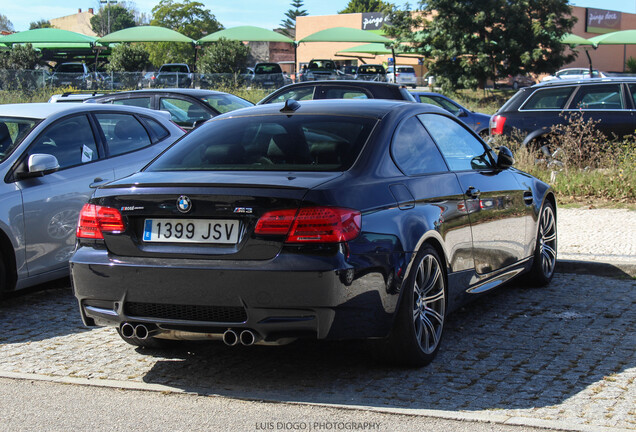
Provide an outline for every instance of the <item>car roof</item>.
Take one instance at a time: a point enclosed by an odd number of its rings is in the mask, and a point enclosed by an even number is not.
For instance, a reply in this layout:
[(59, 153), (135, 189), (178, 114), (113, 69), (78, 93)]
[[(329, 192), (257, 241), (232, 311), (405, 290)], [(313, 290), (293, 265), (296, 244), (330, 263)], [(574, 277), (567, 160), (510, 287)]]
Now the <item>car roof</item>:
[(363, 88), (384, 87), (400, 87), (398, 84), (376, 81), (348, 80), (326, 80), (324, 81), (308, 81), (289, 84), (276, 90), (276, 92), (286, 89), (299, 87), (312, 86), (342, 86)]
[(75, 104), (51, 103), (21, 103), (19, 104), (8, 104), (0, 105), (0, 116), (40, 119), (44, 119), (57, 114), (67, 114), (78, 113), (95, 110), (104, 111), (112, 110), (121, 112), (126, 111), (149, 115), (155, 117), (157, 112), (146, 108), (135, 107), (131, 106), (79, 103)]
[(148, 94), (150, 95), (163, 93), (187, 95), (192, 97), (199, 98), (215, 94), (229, 94), (229, 93), (213, 90), (202, 89), (180, 88), (163, 88), (159, 89), (146, 89), (134, 90), (111, 93), (107, 94), (103, 96), (99, 96), (99, 98), (116, 96), (123, 95)]
[(529, 87), (533, 89), (540, 88), (578, 84), (591, 84), (614, 83), (620, 83), (624, 82), (632, 84), (636, 84), (636, 77), (606, 77), (604, 78), (586, 78), (582, 79), (578, 78), (566, 79), (552, 80), (539, 83)]
[(388, 112), (396, 108), (402, 107), (405, 109), (421, 109), (424, 105), (432, 112), (441, 112), (447, 115), (447, 112), (439, 108), (432, 105), (414, 103), (410, 101), (385, 99), (367, 99), (363, 100), (349, 99), (323, 99), (321, 100), (313, 100), (295, 101), (299, 105), (297, 109), (288, 111), (282, 111), (286, 104), (291, 102), (256, 105), (251, 107), (235, 110), (214, 118), (211, 121), (224, 118), (257, 115), (268, 115), (285, 113), (289, 115), (300, 114), (327, 114), (341, 116), (358, 116), (380, 118), (384, 117)]

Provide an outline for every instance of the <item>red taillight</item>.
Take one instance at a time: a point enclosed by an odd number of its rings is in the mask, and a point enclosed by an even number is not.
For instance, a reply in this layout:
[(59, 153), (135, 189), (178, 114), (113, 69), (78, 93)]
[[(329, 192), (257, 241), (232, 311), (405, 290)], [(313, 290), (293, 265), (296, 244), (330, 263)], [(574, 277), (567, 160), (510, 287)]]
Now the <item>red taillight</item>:
[(499, 135), (503, 134), (504, 126), (506, 119), (506, 117), (500, 115), (496, 115), (491, 118), (490, 125), (490, 134), (493, 135)]
[(359, 235), (361, 224), (361, 216), (360, 212), (348, 209), (327, 207), (310, 207), (297, 210), (288, 209), (269, 212), (263, 215), (257, 223), (255, 233), (263, 235), (287, 235), (286, 243), (332, 243), (345, 242), (353, 239)]
[(103, 239), (103, 232), (120, 232), (125, 230), (125, 228), (121, 214), (119, 210), (115, 208), (100, 206), (92, 204), (85, 204), (81, 210), (76, 231), (77, 238), (96, 239)]

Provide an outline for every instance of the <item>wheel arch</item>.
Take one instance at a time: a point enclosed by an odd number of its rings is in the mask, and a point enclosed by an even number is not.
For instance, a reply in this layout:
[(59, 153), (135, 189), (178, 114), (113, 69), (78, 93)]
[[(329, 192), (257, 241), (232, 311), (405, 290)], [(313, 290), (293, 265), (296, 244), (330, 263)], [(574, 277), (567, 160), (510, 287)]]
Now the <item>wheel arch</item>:
[(0, 259), (2, 259), (7, 273), (7, 285), (6, 290), (10, 291), (14, 290), (17, 279), (16, 261), (14, 248), (12, 243), (4, 231), (0, 229)]

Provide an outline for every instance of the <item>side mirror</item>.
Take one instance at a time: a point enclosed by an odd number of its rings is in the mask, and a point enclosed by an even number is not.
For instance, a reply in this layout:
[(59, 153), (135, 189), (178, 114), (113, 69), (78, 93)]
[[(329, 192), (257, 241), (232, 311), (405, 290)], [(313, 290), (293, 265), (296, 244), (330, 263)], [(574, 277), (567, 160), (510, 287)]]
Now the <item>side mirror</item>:
[(462, 109), (460, 109), (457, 114), (457, 117), (467, 117), (468, 115), (466, 111)]
[(29, 157), (27, 163), (27, 171), (20, 171), (16, 173), (16, 179), (24, 179), (44, 176), (44, 175), (55, 171), (60, 168), (58, 160), (55, 156), (48, 154), (34, 154)]
[(509, 168), (513, 165), (515, 161), (512, 153), (506, 146), (502, 146), (495, 149), (498, 151), (497, 156), (497, 167), (503, 169)]

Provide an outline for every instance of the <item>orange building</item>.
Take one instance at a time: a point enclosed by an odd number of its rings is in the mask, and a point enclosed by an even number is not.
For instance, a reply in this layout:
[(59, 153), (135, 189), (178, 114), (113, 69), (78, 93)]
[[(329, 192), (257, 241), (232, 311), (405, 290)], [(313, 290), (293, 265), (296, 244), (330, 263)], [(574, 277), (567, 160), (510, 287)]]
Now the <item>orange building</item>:
[[(606, 32), (632, 29), (636, 29), (636, 14), (578, 7), (573, 7), (573, 15), (579, 19), (571, 31), (577, 35), (587, 39)], [(338, 60), (339, 64), (386, 64), (391, 56), (387, 55), (373, 56), (369, 55), (353, 56), (344, 56), (337, 53), (342, 50), (360, 45), (360, 43), (326, 43), (312, 42), (299, 44), (297, 51), (297, 61), (300, 66), (315, 58)], [(296, 29), (297, 41), (315, 32), (335, 27), (347, 27), (363, 29), (369, 20), (370, 14), (354, 13), (323, 16), (304, 16), (296, 18)], [(587, 48), (593, 63), (593, 67), (603, 71), (624, 72), (624, 62), (631, 57), (636, 57), (636, 45), (602, 45), (595, 49), (591, 47)], [(417, 58), (402, 57), (398, 56), (397, 60), (398, 64), (414, 66), (418, 76), (423, 77), (427, 71)], [(589, 62), (583, 47), (579, 47), (577, 60), (563, 67), (589, 67)]]

